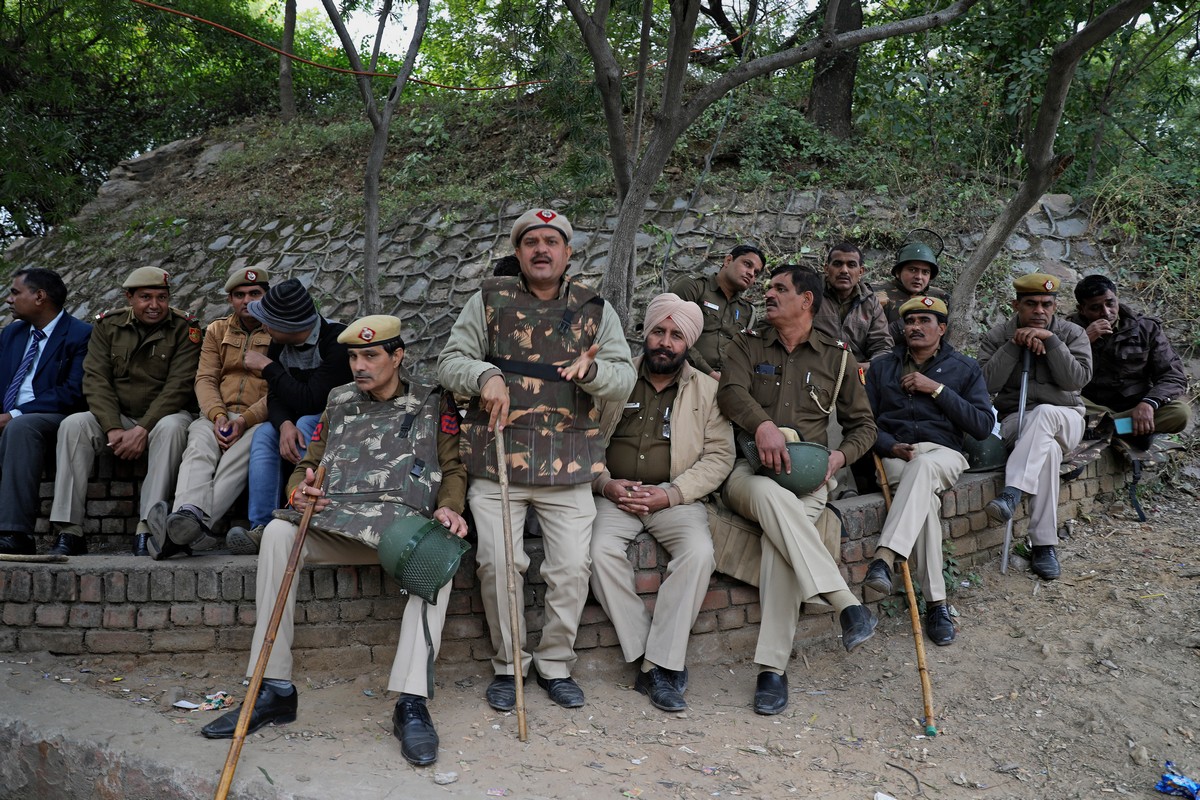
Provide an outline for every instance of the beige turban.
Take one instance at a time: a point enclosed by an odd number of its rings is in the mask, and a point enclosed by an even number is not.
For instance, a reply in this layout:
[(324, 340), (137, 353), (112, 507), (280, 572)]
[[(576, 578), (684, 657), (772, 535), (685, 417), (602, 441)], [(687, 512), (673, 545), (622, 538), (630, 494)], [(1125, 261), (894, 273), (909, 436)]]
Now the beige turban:
[(698, 304), (684, 300), (674, 293), (664, 293), (653, 298), (647, 307), (644, 318), (644, 332), (649, 333), (666, 318), (671, 318), (684, 336), (689, 348), (694, 346), (703, 329), (703, 316)]

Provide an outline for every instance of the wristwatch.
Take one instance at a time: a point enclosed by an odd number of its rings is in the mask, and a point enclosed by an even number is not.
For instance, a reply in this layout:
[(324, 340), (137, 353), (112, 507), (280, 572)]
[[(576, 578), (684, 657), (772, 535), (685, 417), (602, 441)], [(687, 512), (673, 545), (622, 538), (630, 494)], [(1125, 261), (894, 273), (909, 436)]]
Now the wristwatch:
[(939, 384), (935, 390), (931, 393), (931, 397), (936, 400), (945, 388), (944, 384)]

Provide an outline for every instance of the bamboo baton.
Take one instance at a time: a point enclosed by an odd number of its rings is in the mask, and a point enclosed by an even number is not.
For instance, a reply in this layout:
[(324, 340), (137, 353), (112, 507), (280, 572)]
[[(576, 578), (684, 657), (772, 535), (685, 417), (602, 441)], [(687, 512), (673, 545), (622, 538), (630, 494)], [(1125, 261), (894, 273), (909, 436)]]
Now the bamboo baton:
[[(305, 507), (282, 579), (274, 608), (266, 630), (262, 647), (247, 689), (246, 697), (242, 705), (228, 755), (220, 779), (215, 800), (225, 800), (229, 792), (268, 661), (284, 611), (289, 600), (290, 588), (297, 570), (310, 521), (316, 506), (315, 500)], [(315, 487), (322, 488), (325, 477), (325, 466), (319, 466), (315, 475)]]
[[(905, 587), (915, 645), (918, 669), (923, 699), (925, 718), (925, 734), (932, 737), (938, 735), (934, 720), (932, 687), (926, 662), (921, 625), (914, 589), (906, 557), (898, 561)], [(873, 452), (873, 456), (885, 502), (885, 508), (890, 514), (891, 506), (891, 495), (886, 473), (879, 455)]]
[(510, 508), (507, 460), (502, 432), (497, 429), (495, 437), (497, 460), (497, 469), (501, 491), (501, 498), (506, 567), (506, 573), (514, 672), (515, 696), (515, 708), (517, 715), (519, 740), (525, 743), (528, 739), (528, 735), (524, 697), (524, 681), (522, 651), (522, 644), (520, 634), (520, 613), (516, 589), (516, 569)]

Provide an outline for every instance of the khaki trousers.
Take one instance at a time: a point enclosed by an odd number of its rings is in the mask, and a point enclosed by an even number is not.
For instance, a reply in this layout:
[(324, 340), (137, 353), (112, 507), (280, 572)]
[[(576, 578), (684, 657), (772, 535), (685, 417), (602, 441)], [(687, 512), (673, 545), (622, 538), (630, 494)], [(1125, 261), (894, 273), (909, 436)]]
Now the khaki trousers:
[[(431, 606), (412, 594), (407, 598), (397, 649), (389, 679), (387, 690), (428, 697), (432, 688), (428, 683), (428, 652), (422, 622), (422, 611), (428, 608), (428, 621), (435, 659), (439, 649), (452, 584), (451, 580), (439, 591), (437, 604)], [(297, 525), (281, 520), (272, 520), (265, 528), (258, 558), (256, 582), (256, 622), (246, 675), (251, 677), (258, 659), (298, 529)], [(379, 563), (376, 550), (354, 539), (317, 530), (310, 529), (306, 535), (300, 564), (370, 565)], [(292, 647), (297, 584), (293, 581), (264, 676), (272, 679), (291, 680), (293, 669)]]
[[(1014, 443), (1006, 464), (1005, 483), (1030, 494), (1028, 532), (1032, 545), (1057, 545), (1057, 510), (1060, 486), (1059, 472), (1063, 455), (1080, 443), (1084, 427), (1084, 417), (1077, 409), (1043, 404), (1027, 409), (1021, 434)], [(1001, 435), (1010, 444), (1016, 436), (1018, 415), (1014, 413), (1004, 417), (1001, 422)]]
[[(595, 497), (596, 515), (591, 534), (592, 590), (616, 629), (625, 660), (631, 662), (644, 657), (656, 665), (676, 670), (684, 669), (689, 635), (704, 600), (715, 565), (714, 549), (704, 505), (698, 502), (669, 507), (642, 517), (622, 510), (605, 497)], [(671, 557), (665, 577), (652, 602), (653, 615), (636, 591), (633, 570), (627, 554), (628, 546), (643, 529), (667, 550)]]
[[(92, 412), (80, 412), (67, 416), (59, 428), (56, 452), (57, 468), (50, 521), (78, 526), (83, 524), (88, 483), (96, 452), (107, 447), (107, 437)], [(139, 519), (144, 521), (150, 507), (157, 502), (171, 500), (178, 467), (187, 439), (187, 428), (196, 416), (184, 410), (162, 417), (149, 433), (147, 446), (148, 468), (139, 492)], [(137, 421), (122, 415), (120, 419), (125, 430), (136, 427)]]
[[(1180, 400), (1174, 400), (1163, 405), (1155, 411), (1154, 416), (1155, 433), (1174, 433), (1183, 432), (1191, 418), (1191, 408), (1187, 402)], [(1106, 413), (1114, 419), (1131, 417), (1133, 413), (1133, 408), (1120, 412), (1114, 411), (1110, 408), (1094, 403), (1084, 397), (1084, 403), (1086, 410), (1089, 414), (1098, 413)]]
[(919, 581), (926, 600), (941, 601), (947, 597), (943, 571), (941, 512), (941, 493), (954, 484), (969, 463), (959, 451), (934, 443), (916, 443), (914, 458), (909, 461), (893, 458), (882, 459), (889, 485), (898, 484), (880, 536), (879, 545), (909, 559), (914, 569), (913, 578)]
[(802, 602), (815, 600), (821, 594), (848, 589), (836, 563), (824, 545), (814, 522), (826, 505), (827, 493), (837, 485), (833, 480), (809, 494), (799, 497), (775, 483), (771, 478), (754, 474), (745, 459), (739, 458), (726, 482), (723, 497), (727, 506), (736, 513), (758, 523), (763, 530), (760, 578), (760, 601), (762, 612), (759, 638), (754, 660), (759, 665), (784, 670), (789, 662)]
[(214, 422), (200, 417), (189, 426), (187, 442), (180, 465), (174, 503), (171, 508), (175, 511), (185, 504), (191, 504), (204, 511), (210, 523), (223, 517), (247, 486), (250, 450), (253, 436), (259, 425), (250, 428), (226, 451), (221, 450), (214, 432)]
[[(540, 572), (546, 586), (544, 604), (545, 614), (539, 646), (531, 652), (522, 649), (523, 673), (532, 660), (541, 675), (549, 679), (568, 678), (576, 659), (574, 644), (587, 596), (590, 573), (590, 537), (595, 508), (590, 482), (569, 486), (509, 485), (515, 566), (517, 570), (516, 593), (521, 602), (517, 637), (524, 644), (527, 636), (524, 608), (524, 575), (531, 562), (524, 548), (523, 533), (527, 511), (532, 508), (538, 515), (544, 543), (544, 558)], [(473, 477), (467, 494), (478, 536), (477, 573), (493, 649), (492, 665), (495, 675), (514, 675), (506, 573), (501, 495), (499, 481)]]

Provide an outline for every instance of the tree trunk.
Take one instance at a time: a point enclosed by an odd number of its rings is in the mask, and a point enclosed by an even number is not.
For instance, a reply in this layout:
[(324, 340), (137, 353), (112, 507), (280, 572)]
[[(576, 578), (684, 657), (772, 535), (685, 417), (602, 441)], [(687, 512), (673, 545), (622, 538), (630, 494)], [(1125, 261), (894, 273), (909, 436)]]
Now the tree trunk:
[[(816, 57), (808, 104), (807, 118), (819, 129), (839, 139), (848, 139), (852, 134), (852, 105), (857, 68), (858, 50), (854, 48)], [(863, 16), (860, 0), (841, 0), (833, 19), (833, 33), (838, 34), (861, 29)], [(838, 0), (827, 0), (829, 4)]]
[(1054, 49), (1050, 62), (1045, 87), (1031, 133), (1024, 143), (1023, 152), (1028, 168), (1025, 178), (998, 218), (994, 221), (958, 276), (951, 298), (950, 328), (952, 343), (960, 347), (973, 332), (968, 320), (972, 319), (975, 302), (975, 287), (1016, 226), (1071, 162), (1073, 155), (1059, 156), (1053, 152), (1053, 145), (1076, 69), (1081, 59), (1089, 50), (1151, 5), (1154, 0), (1120, 0), (1092, 19), (1090, 23)]
[[(296, 116), (296, 108), (292, 72), (292, 59), (281, 54), (279, 72), (279, 95), (281, 118), (283, 122), (288, 123), (294, 120)], [(296, 20), (296, 0), (286, 0), (284, 26), (281, 48), (285, 53), (292, 54), (294, 49), (294, 39)]]

